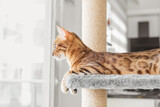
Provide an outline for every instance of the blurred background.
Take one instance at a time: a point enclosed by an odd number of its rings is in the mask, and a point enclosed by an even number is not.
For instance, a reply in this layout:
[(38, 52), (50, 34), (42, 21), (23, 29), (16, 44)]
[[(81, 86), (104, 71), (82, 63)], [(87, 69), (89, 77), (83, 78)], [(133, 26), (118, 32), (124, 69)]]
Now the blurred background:
[[(0, 107), (81, 107), (81, 91), (79, 90), (77, 95), (63, 94), (60, 89), (60, 83), (64, 73), (70, 68), (65, 60), (59, 61), (55, 61), (51, 55), (52, 51), (52, 44), (55, 39), (57, 34), (56, 29), (56, 25), (60, 25), (69, 30), (76, 33), (81, 39), (82, 9), (81, 0), (0, 0)], [(107, 0), (107, 21), (106, 19), (107, 26), (107, 41), (106, 43), (108, 52), (124, 52), (141, 51), (155, 48), (159, 48), (160, 44), (159, 38), (160, 34), (160, 0)], [(108, 107), (136, 107), (160, 107), (160, 91), (155, 89), (156, 90), (108, 90)]]

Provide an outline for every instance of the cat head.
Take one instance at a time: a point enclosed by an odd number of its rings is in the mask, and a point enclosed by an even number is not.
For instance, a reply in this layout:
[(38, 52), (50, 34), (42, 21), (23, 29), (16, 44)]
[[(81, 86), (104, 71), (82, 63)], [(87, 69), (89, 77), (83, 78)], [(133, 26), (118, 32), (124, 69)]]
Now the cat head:
[(52, 55), (53, 56), (56, 58), (62, 59), (63, 58), (66, 56), (66, 52), (69, 46), (74, 43), (75, 42), (73, 42), (75, 38), (75, 34), (70, 32), (59, 26), (57, 26), (57, 30), (59, 34), (58, 35), (56, 39), (56, 41), (55, 39), (53, 46), (54, 44), (53, 48), (54, 48)]

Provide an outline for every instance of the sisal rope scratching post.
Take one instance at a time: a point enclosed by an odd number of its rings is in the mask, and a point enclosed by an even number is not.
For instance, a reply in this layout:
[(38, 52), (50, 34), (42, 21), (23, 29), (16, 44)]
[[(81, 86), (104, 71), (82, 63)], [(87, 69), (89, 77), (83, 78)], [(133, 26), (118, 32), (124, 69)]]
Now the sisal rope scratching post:
[[(82, 0), (82, 36), (83, 34), (82, 39), (83, 41), (87, 46), (96, 51), (102, 52), (106, 51), (106, 0)], [(94, 90), (96, 89), (82, 89), (82, 107), (106, 107), (107, 94), (106, 90), (100, 89)]]

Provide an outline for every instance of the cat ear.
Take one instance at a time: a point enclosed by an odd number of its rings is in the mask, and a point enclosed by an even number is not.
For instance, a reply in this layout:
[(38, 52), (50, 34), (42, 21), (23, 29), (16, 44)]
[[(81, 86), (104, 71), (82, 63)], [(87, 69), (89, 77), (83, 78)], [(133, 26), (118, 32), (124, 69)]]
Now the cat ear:
[(70, 32), (61, 27), (57, 25), (57, 29), (59, 34), (62, 39), (65, 39), (72, 40), (73, 38)]
[(65, 37), (66, 34), (67, 36), (68, 31), (61, 27), (57, 25), (57, 30), (60, 36), (63, 38)]

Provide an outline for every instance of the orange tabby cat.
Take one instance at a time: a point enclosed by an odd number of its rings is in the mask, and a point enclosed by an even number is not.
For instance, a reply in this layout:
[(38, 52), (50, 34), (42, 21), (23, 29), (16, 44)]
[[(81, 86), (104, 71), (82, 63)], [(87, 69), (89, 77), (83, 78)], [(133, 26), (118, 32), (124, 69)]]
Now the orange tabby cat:
[[(65, 75), (62, 81), (61, 88), (64, 93), (66, 93), (69, 89), (66, 87), (65, 82), (66, 77), (71, 74), (78, 74), (76, 75), (82, 74), (84, 75), (99, 74), (107, 75), (112, 74), (117, 74), (121, 75), (126, 74), (159, 74), (160, 70), (160, 60), (159, 62), (160, 54), (160, 49), (155, 49), (141, 52), (125, 53), (118, 53), (100, 52), (96, 52), (92, 50), (83, 43), (77, 35), (68, 31), (63, 28), (58, 26), (57, 28), (59, 33), (59, 34), (54, 42), (54, 50), (52, 55), (59, 58), (63, 56), (64, 55), (67, 59), (70, 65), (70, 69)], [(73, 94), (77, 93), (77, 89), (70, 89), (71, 93)]]

